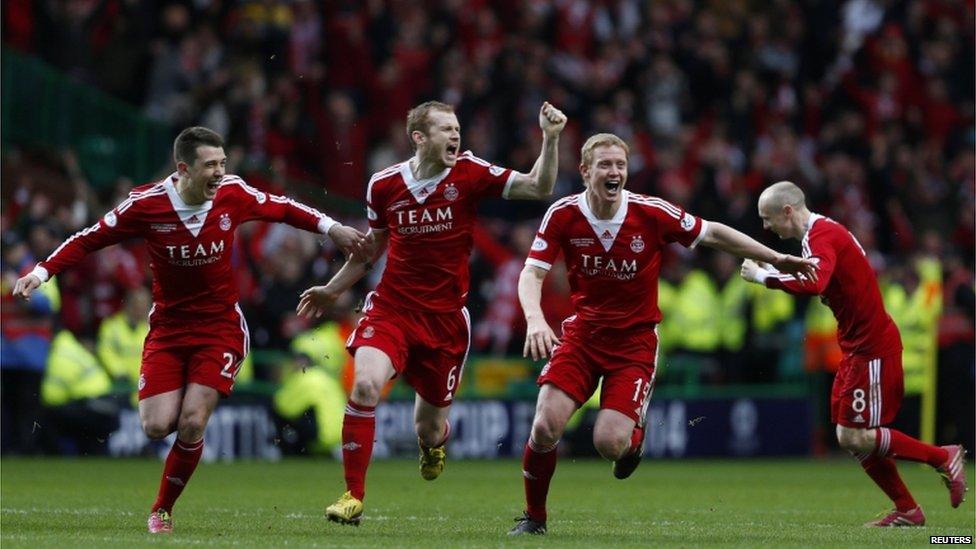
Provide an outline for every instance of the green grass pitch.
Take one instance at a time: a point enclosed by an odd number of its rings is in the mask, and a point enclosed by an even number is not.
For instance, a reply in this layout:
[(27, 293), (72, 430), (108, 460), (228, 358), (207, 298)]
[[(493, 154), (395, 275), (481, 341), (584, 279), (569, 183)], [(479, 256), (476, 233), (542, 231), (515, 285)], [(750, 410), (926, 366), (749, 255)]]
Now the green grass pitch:
[(629, 481), (613, 480), (608, 462), (562, 458), (550, 494), (549, 534), (546, 538), (508, 539), (505, 534), (522, 508), (521, 466), (514, 460), (450, 462), (439, 480), (423, 482), (413, 461), (378, 461), (370, 469), (365, 519), (359, 528), (326, 522), (321, 511), (343, 491), (341, 465), (325, 460), (289, 460), (279, 463), (202, 464), (174, 511), (176, 534), (161, 539), (145, 533), (145, 519), (156, 490), (162, 463), (151, 460), (3, 459), (0, 463), (0, 539), (4, 547), (126, 547), (154, 545), (206, 545), (256, 547), (403, 547), (522, 546), (623, 547), (728, 545), (739, 546), (927, 546), (931, 535), (974, 535), (974, 507), (971, 500), (952, 510), (944, 487), (935, 472), (915, 464), (900, 464), (901, 473), (928, 516), (925, 528), (880, 530), (860, 526), (887, 507), (887, 501), (852, 460), (645, 461)]

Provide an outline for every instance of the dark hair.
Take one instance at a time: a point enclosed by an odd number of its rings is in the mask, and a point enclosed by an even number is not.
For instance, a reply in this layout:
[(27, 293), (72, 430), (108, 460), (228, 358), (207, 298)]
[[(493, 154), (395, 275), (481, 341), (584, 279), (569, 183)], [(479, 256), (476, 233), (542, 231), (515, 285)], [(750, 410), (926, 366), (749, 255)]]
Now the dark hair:
[(183, 162), (192, 165), (197, 157), (197, 148), (201, 146), (223, 147), (224, 143), (223, 138), (217, 133), (207, 128), (199, 126), (185, 128), (177, 137), (174, 143), (174, 158), (176, 162)]

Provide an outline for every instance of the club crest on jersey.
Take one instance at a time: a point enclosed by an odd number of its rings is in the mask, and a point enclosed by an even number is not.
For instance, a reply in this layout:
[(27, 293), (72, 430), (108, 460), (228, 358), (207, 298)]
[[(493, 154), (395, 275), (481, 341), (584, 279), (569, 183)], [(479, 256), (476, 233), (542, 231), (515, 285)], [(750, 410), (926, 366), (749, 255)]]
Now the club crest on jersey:
[(459, 197), (459, 192), (454, 184), (449, 184), (444, 191), (444, 196), (447, 200), (454, 201)]
[(362, 332), (362, 337), (367, 339), (373, 337), (375, 333), (375, 329), (371, 326), (367, 326)]
[(642, 252), (645, 248), (645, 244), (642, 238), (642, 235), (634, 236), (630, 244), (630, 248), (633, 252), (638, 253)]
[(219, 224), (220, 229), (224, 231), (229, 231), (232, 227), (232, 223), (230, 218), (227, 213), (223, 213), (220, 217)]
[(543, 238), (536, 237), (531, 246), (532, 251), (544, 251), (548, 246), (547, 242)]
[(111, 227), (115, 227), (117, 223), (117, 217), (114, 211), (110, 211), (105, 214), (103, 219), (106, 226)]
[(689, 213), (686, 212), (682, 218), (680, 224), (682, 228), (686, 231), (690, 231), (694, 227), (695, 221), (694, 217)]

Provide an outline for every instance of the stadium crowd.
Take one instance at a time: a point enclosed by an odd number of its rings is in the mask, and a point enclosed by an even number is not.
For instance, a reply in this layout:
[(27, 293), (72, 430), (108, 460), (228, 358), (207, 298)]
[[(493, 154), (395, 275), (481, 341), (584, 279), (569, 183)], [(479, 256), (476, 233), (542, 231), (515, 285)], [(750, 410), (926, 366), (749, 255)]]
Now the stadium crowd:
[[(581, 190), (578, 152), (584, 136), (606, 130), (626, 138), (631, 146), (629, 189), (665, 198), (785, 249), (762, 230), (755, 208), (757, 195), (768, 183), (789, 178), (805, 189), (812, 209), (849, 226), (903, 308), (899, 311), (930, 338), (939, 333), (941, 374), (972, 381), (975, 174), (973, 4), (946, 0), (734, 1), (535, 0), (313, 2), (305, 0), (146, 2), (127, 0), (11, 1), (2, 5), (4, 46), (39, 57), (80, 81), (140, 107), (146, 115), (178, 128), (199, 123), (228, 137), (229, 173), (239, 173), (254, 186), (286, 194), (309, 185), (361, 205), (369, 175), (412, 154), (403, 125), (409, 107), (432, 98), (456, 105), (464, 147), (497, 164), (527, 171), (542, 140), (535, 119), (539, 103), (547, 99), (567, 113), (555, 198)], [(73, 152), (8, 147), (3, 159), (4, 401), (9, 377), (25, 372), (39, 385), (51, 339), (63, 328), (84, 339), (96, 339), (103, 321), (122, 311), (125, 295), (147, 283), (146, 252), (137, 246), (112, 247), (59, 278), (60, 306), (30, 310), (9, 300), (9, 282), (123, 198), (134, 183), (121, 175), (110, 189), (91, 186)], [(663, 272), (664, 341), (674, 356), (690, 357), (704, 383), (781, 380), (790, 349), (782, 342), (806, 342), (808, 369), (829, 369), (830, 351), (816, 348), (825, 327), (819, 305), (747, 290), (729, 256), (705, 254), (685, 259), (677, 248)], [(293, 313), (298, 293), (342, 264), (336, 250), (281, 226), (242, 227), (236, 252), (242, 300), (257, 348), (287, 349), (309, 327)], [(485, 354), (517, 354), (525, 330), (514, 287), (544, 203), (490, 203), (477, 234), (469, 304), (475, 326), (474, 351)], [(563, 276), (552, 276), (543, 306), (554, 325), (570, 310)], [(362, 227), (365, 219), (351, 217), (343, 220)]]

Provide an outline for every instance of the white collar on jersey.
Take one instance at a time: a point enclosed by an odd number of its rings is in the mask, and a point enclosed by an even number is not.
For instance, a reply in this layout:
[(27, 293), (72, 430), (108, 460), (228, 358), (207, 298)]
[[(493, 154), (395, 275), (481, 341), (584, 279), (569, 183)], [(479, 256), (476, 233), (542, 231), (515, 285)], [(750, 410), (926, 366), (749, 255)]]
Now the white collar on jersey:
[(816, 221), (825, 217), (819, 214), (810, 212), (811, 214), (808, 219), (805, 230), (804, 237), (805, 239), (809, 234), (813, 226)]
[(410, 166), (410, 160), (401, 163), (400, 173), (406, 186), (418, 203), (423, 204), (429, 196), (433, 193), (437, 186), (451, 171), (450, 167), (445, 168), (442, 172), (430, 178), (419, 180), (415, 179)]
[(194, 237), (198, 237), (208, 213), (211, 210), (213, 203), (211, 199), (199, 205), (187, 205), (180, 196), (175, 187), (175, 181), (178, 180), (178, 173), (173, 173), (163, 183), (171, 203), (175, 212), (187, 229)]
[(578, 206), (585, 217), (606, 251), (609, 252), (622, 225), (627, 213), (630, 192), (622, 190), (620, 197), (621, 203), (614, 216), (608, 220), (598, 219), (591, 210), (588, 204), (585, 191), (579, 194)]

